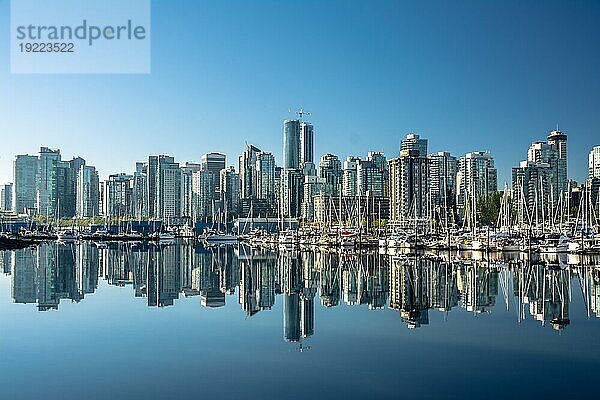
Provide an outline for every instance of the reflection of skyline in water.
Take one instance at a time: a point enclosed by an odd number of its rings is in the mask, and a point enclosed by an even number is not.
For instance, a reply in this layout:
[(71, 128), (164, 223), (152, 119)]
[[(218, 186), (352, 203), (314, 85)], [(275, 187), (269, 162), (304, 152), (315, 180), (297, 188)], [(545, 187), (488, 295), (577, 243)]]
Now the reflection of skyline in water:
[(1, 270), (11, 277), (11, 297), (15, 303), (36, 304), (40, 311), (57, 310), (62, 299), (79, 302), (96, 290), (101, 279), (114, 286), (131, 286), (135, 297), (145, 298), (149, 307), (173, 306), (180, 295), (188, 297), (198, 296), (202, 307), (219, 308), (232, 300), (237, 290), (238, 302), (248, 318), (272, 307), (280, 296), (283, 306), (284, 339), (295, 343), (315, 333), (315, 301), (326, 307), (365, 305), (370, 309), (389, 308), (398, 312), (402, 321), (411, 329), (429, 324), (429, 312), (435, 308), (447, 316), (453, 309), (460, 308), (473, 313), (490, 313), (497, 304), (515, 312), (518, 321), (531, 318), (558, 329), (563, 329), (570, 324), (569, 309), (574, 289), (583, 295), (587, 316), (600, 316), (600, 269), (580, 264), (550, 263), (541, 261), (511, 260), (492, 262), (477, 260), (461, 260), (447, 261), (425, 257), (408, 256), (396, 257), (371, 253), (347, 254), (343, 255), (324, 251), (274, 251), (243, 246), (229, 246), (210, 248), (184, 243), (162, 247), (149, 243), (136, 245), (116, 243), (102, 246), (84, 242), (75, 244), (48, 243), (37, 247), (0, 253)]

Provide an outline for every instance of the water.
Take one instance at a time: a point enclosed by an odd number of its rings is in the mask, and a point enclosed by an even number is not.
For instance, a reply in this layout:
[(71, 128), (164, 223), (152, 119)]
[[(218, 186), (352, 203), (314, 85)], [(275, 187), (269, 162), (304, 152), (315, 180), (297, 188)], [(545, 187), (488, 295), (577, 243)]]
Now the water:
[(277, 252), (240, 246), (209, 249), (183, 242), (168, 247), (117, 244), (104, 246), (87, 243), (47, 245), (0, 254), (0, 362), (0, 397), (8, 399), (60, 399), (295, 398), (504, 398), (593, 396), (600, 357), (600, 269), (593, 268), (599, 261), (569, 256), (558, 259), (529, 259), (523, 256), (487, 261), (474, 259), (442, 261), (412, 256), (393, 257), (371, 253), (341, 255), (324, 252)]

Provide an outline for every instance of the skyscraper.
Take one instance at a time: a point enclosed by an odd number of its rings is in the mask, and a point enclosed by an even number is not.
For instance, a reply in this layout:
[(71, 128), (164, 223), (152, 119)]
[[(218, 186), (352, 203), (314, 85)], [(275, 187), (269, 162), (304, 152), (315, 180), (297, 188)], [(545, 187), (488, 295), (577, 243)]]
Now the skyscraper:
[(322, 156), (319, 165), (319, 177), (325, 179), (325, 186), (323, 194), (336, 196), (340, 194), (343, 173), (342, 172), (342, 165), (337, 155), (327, 153)]
[(557, 129), (550, 132), (547, 138), (547, 142), (549, 145), (554, 146), (558, 153), (556, 184), (559, 192), (567, 193), (568, 187), (567, 146), (567, 135)]
[(213, 207), (214, 205), (214, 185), (215, 177), (214, 173), (208, 170), (199, 170), (192, 173), (192, 214), (195, 221), (201, 220), (206, 221), (212, 220), (215, 211)]
[(427, 139), (421, 139), (419, 135), (413, 133), (409, 133), (404, 140), (401, 141), (400, 151), (408, 150), (414, 150), (418, 151), (418, 156), (425, 157), (427, 153), (427, 143), (428, 145)]
[(37, 205), (38, 213), (44, 216), (54, 217), (56, 211), (57, 201), (55, 182), (55, 167), (57, 162), (61, 160), (60, 150), (53, 150), (46, 147), (41, 147), (39, 154), (37, 189)]
[(230, 166), (230, 168), (222, 169), (220, 173), (220, 186), (221, 204), (223, 204), (223, 208), (227, 210), (227, 213), (233, 217), (238, 216), (240, 192), (240, 179), (239, 174), (237, 174), (234, 167)]
[(76, 196), (76, 215), (80, 218), (89, 218), (99, 215), (99, 177), (95, 167), (82, 165), (77, 175)]
[(39, 161), (38, 157), (29, 155), (17, 155), (13, 165), (14, 188), (13, 199), (13, 210), (19, 214), (35, 214), (37, 203), (37, 180), (39, 169)]
[[(600, 146), (596, 146), (589, 152), (589, 176), (588, 183), (591, 190), (591, 201), (596, 211), (597, 215), (600, 214)], [(600, 296), (599, 299), (600, 302)]]
[(287, 168), (282, 170), (281, 183), (281, 191), (280, 195), (281, 205), (281, 216), (284, 218), (297, 218), (301, 216), (301, 206), (303, 198), (303, 188), (304, 176), (299, 169), (293, 169)]
[(342, 192), (342, 196), (357, 196), (357, 164), (361, 158), (353, 156), (348, 156), (343, 164)]
[(301, 124), (299, 120), (284, 120), (283, 143), (283, 168), (298, 168), (300, 163), (300, 126)]
[(360, 197), (369, 194), (376, 197), (382, 197), (387, 196), (388, 169), (387, 160), (384, 154), (380, 152), (369, 152), (367, 156), (366, 160), (359, 160), (357, 163), (356, 175), (357, 175), (357, 193)]
[(314, 162), (314, 129), (312, 124), (305, 122), (301, 122), (300, 127), (300, 147), (299, 162), (301, 167), (308, 162)]
[(181, 171), (178, 162), (177, 164), (172, 156), (160, 155), (158, 159), (156, 181), (156, 201), (155, 203), (156, 217), (160, 219), (167, 220), (181, 217)]
[(589, 179), (600, 179), (600, 146), (596, 146), (592, 148), (589, 154), (588, 162), (589, 168)]
[(8, 211), (12, 210), (13, 185), (12, 183), (8, 183), (8, 184), (3, 185), (0, 190), (0, 210)]
[(450, 207), (455, 203), (456, 193), (457, 158), (447, 152), (437, 152), (439, 153), (429, 155), (429, 182), (430, 196), (434, 206), (445, 208)]
[(401, 141), (401, 148), (400, 157), (389, 161), (389, 188), (391, 216), (392, 220), (405, 220), (417, 217), (419, 218), (427, 216), (428, 208), (428, 195), (429, 184), (427, 150), (427, 139), (420, 139), (419, 135), (413, 134), (408, 134), (405, 140)]
[(256, 186), (255, 199), (260, 200), (256, 205), (263, 208), (263, 212), (271, 216), (275, 215), (277, 195), (275, 189), (275, 159), (272, 153), (266, 152), (261, 152), (256, 155), (256, 166), (255, 170), (256, 180)]
[(251, 199), (256, 190), (255, 186), (256, 155), (262, 151), (260, 149), (252, 145), (247, 145), (246, 149), (239, 157), (240, 192), (240, 197), (242, 201)]
[(457, 204), (463, 211), (467, 201), (472, 203), (497, 191), (497, 171), (494, 165), (494, 160), (491, 154), (486, 152), (471, 152), (460, 158), (458, 163), (457, 182)]
[(103, 200), (103, 212), (105, 216), (119, 218), (131, 216), (131, 209), (130, 211), (133, 189), (133, 176), (123, 173), (110, 175), (104, 183)]
[(147, 175), (148, 165), (142, 162), (136, 162), (136, 169), (133, 176), (132, 210), (131, 211), (134, 217), (141, 220), (141, 219), (149, 216), (148, 201), (148, 186)]
[(220, 186), (219, 179), (221, 170), (225, 169), (226, 165), (226, 157), (224, 154), (213, 152), (202, 155), (200, 165), (202, 170), (206, 171), (210, 171), (215, 176), (214, 182), (215, 186), (213, 192), (213, 196), (215, 201), (220, 201), (220, 196), (219, 192)]

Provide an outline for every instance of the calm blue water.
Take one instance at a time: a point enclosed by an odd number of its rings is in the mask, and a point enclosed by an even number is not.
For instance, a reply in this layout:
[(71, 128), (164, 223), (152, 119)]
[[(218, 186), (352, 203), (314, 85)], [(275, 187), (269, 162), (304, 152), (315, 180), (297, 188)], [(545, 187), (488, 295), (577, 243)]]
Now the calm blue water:
[(182, 243), (162, 248), (152, 245), (113, 245), (109, 247), (83, 243), (68, 245), (49, 244), (30, 249), (0, 253), (0, 369), (0, 397), (4, 399), (43, 399), (338, 398), (536, 398), (546, 395), (568, 398), (594, 394), (600, 357), (600, 271), (593, 268), (597, 261), (570, 257), (559, 260), (521, 259), (435, 261), (421, 257), (392, 257), (370, 253), (341, 255), (322, 252), (276, 252), (235, 246), (212, 249)]

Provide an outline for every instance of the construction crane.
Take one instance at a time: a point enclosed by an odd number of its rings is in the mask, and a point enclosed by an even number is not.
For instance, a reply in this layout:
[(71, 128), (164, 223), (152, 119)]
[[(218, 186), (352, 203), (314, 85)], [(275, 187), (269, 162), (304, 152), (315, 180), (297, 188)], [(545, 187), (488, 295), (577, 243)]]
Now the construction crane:
[[(311, 113), (306, 111), (305, 112), (303, 108), (300, 108), (299, 110), (294, 113), (298, 115), (299, 115), (299, 119), (302, 120), (304, 115), (311, 115)], [(291, 109), (288, 109), (288, 112), (291, 113)]]

